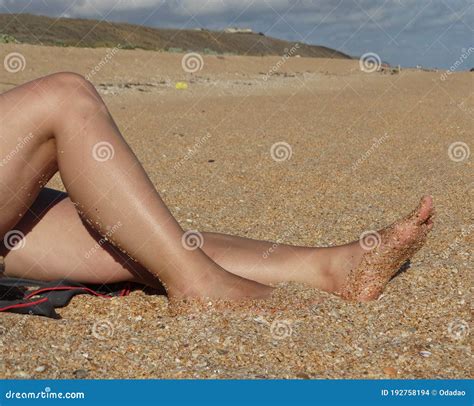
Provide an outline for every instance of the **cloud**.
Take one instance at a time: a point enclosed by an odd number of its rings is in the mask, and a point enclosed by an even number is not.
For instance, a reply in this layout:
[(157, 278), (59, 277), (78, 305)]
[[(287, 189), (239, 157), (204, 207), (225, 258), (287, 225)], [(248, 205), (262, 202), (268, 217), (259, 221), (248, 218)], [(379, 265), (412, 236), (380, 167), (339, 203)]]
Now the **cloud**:
[(430, 66), (449, 67), (459, 55), (461, 49), (472, 46), (472, 26), (474, 19), (474, 6), (471, 0), (248, 0), (103, 0), (99, 1), (85, 0), (0, 0), (0, 12), (26, 12), (46, 15), (102, 19), (161, 27), (221, 29), (231, 25), (244, 26), (277, 37), (329, 46), (353, 55), (359, 55), (365, 52), (377, 52), (384, 60), (405, 65), (423, 64)]

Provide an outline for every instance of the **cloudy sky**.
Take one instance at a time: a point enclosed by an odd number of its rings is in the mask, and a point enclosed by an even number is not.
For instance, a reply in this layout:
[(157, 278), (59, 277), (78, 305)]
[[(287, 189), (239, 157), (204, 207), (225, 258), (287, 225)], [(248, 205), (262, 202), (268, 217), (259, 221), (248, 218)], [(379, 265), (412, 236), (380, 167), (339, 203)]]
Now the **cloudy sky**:
[(228, 26), (250, 27), (267, 35), (290, 40), (328, 46), (355, 56), (368, 52), (376, 52), (383, 60), (404, 66), (414, 66), (418, 64), (431, 67), (449, 68), (467, 51), (468, 56), (459, 69), (468, 69), (474, 66), (474, 50), (468, 51), (473, 46), (474, 0), (253, 0), (92, 0), (0, 0), (0, 13), (26, 12), (41, 15), (90, 18), (133, 23), (155, 27), (192, 28), (202, 27), (219, 30)]

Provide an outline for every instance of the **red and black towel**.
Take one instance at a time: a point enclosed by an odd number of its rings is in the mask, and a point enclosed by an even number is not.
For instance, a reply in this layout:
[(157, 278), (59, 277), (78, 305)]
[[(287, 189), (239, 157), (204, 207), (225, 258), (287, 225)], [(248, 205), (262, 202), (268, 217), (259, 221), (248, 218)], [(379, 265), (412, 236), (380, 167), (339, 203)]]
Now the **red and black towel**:
[(80, 283), (67, 280), (60, 280), (49, 282), (44, 282), (33, 280), (3, 277), (0, 280), (0, 312), (10, 312), (43, 316), (53, 318), (61, 318), (54, 309), (63, 307), (67, 305), (73, 297), (79, 294), (89, 294), (100, 297), (107, 298), (118, 296), (125, 296), (129, 294), (131, 287), (129, 283), (101, 285), (85, 285)]

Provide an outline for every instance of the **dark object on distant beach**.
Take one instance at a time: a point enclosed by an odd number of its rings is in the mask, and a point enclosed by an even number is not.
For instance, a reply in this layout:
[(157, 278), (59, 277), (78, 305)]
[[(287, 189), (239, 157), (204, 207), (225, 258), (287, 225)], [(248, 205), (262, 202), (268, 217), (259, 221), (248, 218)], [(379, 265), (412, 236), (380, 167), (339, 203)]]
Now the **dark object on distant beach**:
[(470, 72), (474, 72), (474, 68), (472, 68), (471, 67)]
[(211, 163), (215, 162), (215, 160), (213, 159), (209, 159), (208, 162)]

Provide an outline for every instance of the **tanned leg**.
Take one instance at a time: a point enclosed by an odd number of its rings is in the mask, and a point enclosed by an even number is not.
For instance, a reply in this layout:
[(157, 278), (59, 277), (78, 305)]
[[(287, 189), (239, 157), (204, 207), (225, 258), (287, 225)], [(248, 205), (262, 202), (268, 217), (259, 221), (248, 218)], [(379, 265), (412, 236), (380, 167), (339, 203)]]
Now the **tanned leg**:
[(399, 270), (403, 264), (421, 248), (433, 226), (433, 203), (431, 197), (425, 196), (413, 212), (384, 229), (372, 233), (367, 236), (373, 243), (368, 243), (362, 239), (344, 245), (331, 247), (300, 247), (213, 233), (203, 233), (203, 250), (215, 261), (228, 270), (241, 276), (265, 284), (294, 281), (304, 283), (323, 290), (341, 295), (345, 299), (359, 301), (374, 300), (382, 293), (388, 283)]
[[(430, 198), (424, 198), (418, 208), (410, 215), (378, 233), (380, 239), (378, 247), (372, 244), (369, 248), (362, 240), (341, 246), (322, 248), (299, 247), (215, 233), (202, 233), (203, 249), (214, 261), (235, 274), (265, 284), (292, 281), (301, 282), (332, 293), (337, 293), (347, 299), (365, 301), (377, 298), (403, 262), (407, 260), (421, 245), (432, 226), (432, 203)], [(80, 218), (74, 206), (66, 194), (45, 188), (31, 208), (15, 228), (26, 235), (24, 248), (10, 251), (6, 257), (7, 275), (46, 280), (65, 278), (87, 283), (105, 283), (132, 280), (157, 288), (161, 288), (147, 270), (111, 245)], [(375, 259), (377, 263), (369, 267)], [(109, 235), (117, 230), (111, 229)]]
[(421, 248), (433, 226), (433, 202), (430, 196), (425, 196), (414, 211), (404, 218), (368, 237), (374, 239), (374, 244), (368, 244), (359, 240), (343, 245), (331, 247), (300, 247), (214, 233), (203, 233), (203, 250), (218, 263), (226, 269), (243, 277), (267, 284), (292, 281), (305, 283), (316, 288), (341, 295), (344, 299), (363, 301), (376, 299), (383, 291), (387, 284), (407, 260)]
[[(187, 250), (182, 242), (183, 232), (164, 204), (133, 153), (123, 139), (105, 106), (93, 87), (77, 74), (57, 74), (28, 83), (0, 96), (0, 144), (2, 153), (0, 163), (0, 234), (3, 235), (25, 217), (18, 225), (19, 230), (33, 230), (28, 250), (7, 254), (7, 266), (13, 274), (32, 271), (34, 277), (46, 279), (71, 276), (77, 280), (88, 282), (146, 279), (148, 284), (156, 284), (150, 275), (160, 278), (167, 285), (169, 294), (176, 296), (222, 297), (231, 298), (268, 296), (270, 290), (264, 284), (292, 281), (302, 282), (340, 295), (347, 299), (366, 301), (376, 298), (401, 265), (421, 246), (432, 225), (432, 200), (426, 197), (411, 215), (380, 232), (381, 245), (367, 253), (358, 241), (343, 246), (322, 248), (298, 247), (213, 233), (203, 233), (203, 249)], [(55, 208), (42, 215), (30, 209), (45, 184), (58, 169), (70, 196), (49, 203)], [(69, 267), (63, 257), (48, 249), (49, 257), (43, 255), (46, 241), (76, 255), (76, 259)], [(93, 261), (77, 256), (93, 242), (102, 241)], [(110, 255), (112, 247), (120, 247), (125, 253), (114, 252)], [(78, 218), (76, 208), (88, 225)], [(49, 235), (62, 238), (57, 243)], [(140, 265), (131, 266), (134, 257)], [(101, 239), (104, 234), (112, 244)]]
[(99, 234), (104, 235), (111, 229), (117, 229), (108, 240), (135, 259), (165, 284), (169, 295), (177, 297), (222, 297), (231, 299), (268, 297), (272, 289), (228, 272), (211, 260), (201, 249), (189, 250), (182, 244), (183, 231), (165, 205), (136, 157), (121, 135), (105, 105), (92, 85), (79, 75), (68, 73), (58, 73), (33, 81), (0, 95), (0, 139), (2, 162), (0, 170), (0, 236), (12, 229), (33, 203), (46, 182), (58, 170), (70, 198), (80, 214)]

